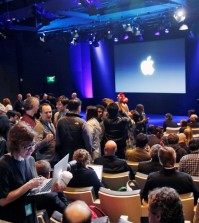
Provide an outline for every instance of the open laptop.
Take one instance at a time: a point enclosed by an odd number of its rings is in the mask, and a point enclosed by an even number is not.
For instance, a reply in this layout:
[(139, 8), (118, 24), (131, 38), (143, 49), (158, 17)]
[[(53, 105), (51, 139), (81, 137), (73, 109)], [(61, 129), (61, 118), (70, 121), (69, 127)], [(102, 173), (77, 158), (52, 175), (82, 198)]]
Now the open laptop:
[(93, 169), (96, 173), (100, 181), (102, 180), (103, 166), (103, 165), (88, 164), (87, 167), (89, 167)]
[(67, 171), (68, 165), (69, 154), (68, 154), (63, 158), (54, 166), (53, 177), (54, 178), (49, 179), (45, 179), (41, 186), (40, 186), (36, 188), (31, 189), (28, 195), (29, 196), (39, 195), (42, 194), (51, 192), (51, 188), (54, 183), (59, 177), (63, 171)]

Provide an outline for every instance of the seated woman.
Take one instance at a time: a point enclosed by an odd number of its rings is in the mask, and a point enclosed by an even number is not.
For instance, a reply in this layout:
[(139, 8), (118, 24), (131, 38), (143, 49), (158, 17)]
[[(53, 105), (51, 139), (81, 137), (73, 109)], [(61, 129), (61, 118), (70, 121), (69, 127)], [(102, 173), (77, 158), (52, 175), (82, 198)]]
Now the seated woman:
[(73, 155), (73, 160), (76, 160), (77, 162), (76, 169), (72, 170), (73, 177), (70, 181), (67, 186), (70, 187), (86, 187), (93, 186), (94, 188), (95, 194), (97, 198), (98, 196), (98, 192), (100, 187), (102, 187), (102, 185), (95, 172), (92, 168), (88, 168), (87, 169), (86, 164), (88, 164), (91, 159), (89, 152), (84, 149), (79, 149), (75, 151)]
[[(27, 195), (30, 189), (35, 188), (41, 185), (45, 178), (43, 177), (38, 177), (36, 171), (34, 158), (31, 155), (34, 150), (35, 144), (34, 137), (35, 139), (36, 134), (32, 128), (23, 122), (19, 122), (19, 123), (12, 127), (8, 135), (8, 149), (9, 153), (4, 155), (0, 160), (0, 219), (17, 223), (37, 223), (36, 214), (36, 210), (35, 206), (41, 205), (40, 206), (41, 209), (46, 209), (49, 216), (54, 210), (63, 211), (66, 206), (64, 203), (61, 207), (57, 202), (57, 197), (52, 193), (45, 194), (38, 196), (32, 197)], [(40, 202), (42, 199), (42, 203)]]

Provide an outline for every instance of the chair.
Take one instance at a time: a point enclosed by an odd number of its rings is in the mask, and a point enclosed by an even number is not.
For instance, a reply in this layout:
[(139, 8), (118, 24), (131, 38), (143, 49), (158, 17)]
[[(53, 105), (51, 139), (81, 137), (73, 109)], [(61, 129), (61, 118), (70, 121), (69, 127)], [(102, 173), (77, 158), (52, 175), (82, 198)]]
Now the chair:
[(126, 186), (127, 181), (128, 183), (129, 177), (129, 171), (126, 172), (113, 174), (105, 173), (102, 174), (102, 182), (104, 186), (104, 187), (108, 188), (112, 190), (117, 190), (123, 186)]
[(193, 138), (199, 138), (199, 128), (192, 128)]
[(180, 127), (174, 127), (176, 128), (171, 127), (167, 127), (166, 129), (166, 133), (169, 134), (175, 134), (179, 133), (179, 131)]
[(134, 162), (126, 160), (127, 163), (135, 173), (136, 171), (137, 173), (139, 162)]
[(199, 177), (192, 176), (192, 178), (199, 192)]
[(140, 193), (139, 195), (140, 190), (137, 190), (129, 192), (123, 192), (115, 191), (104, 188), (100, 188), (100, 191), (98, 192), (100, 200), (101, 208), (108, 216), (109, 217), (111, 222), (118, 222), (118, 219), (119, 221), (121, 215), (127, 215), (128, 217), (128, 221), (131, 221), (135, 223), (140, 223), (140, 219), (142, 214), (141, 206)]
[(50, 221), (47, 213), (46, 210), (37, 210), (37, 218), (39, 223), (50, 223)]
[(50, 219), (50, 223), (60, 223), (62, 218), (62, 214), (60, 212), (56, 211), (54, 211), (53, 214)]
[(141, 190), (143, 190), (144, 187), (147, 179), (148, 175), (138, 172), (137, 172), (135, 176), (135, 179), (138, 184), (139, 185)]
[(77, 188), (67, 187), (64, 191), (64, 193), (69, 201), (81, 200), (88, 204), (89, 205), (95, 205), (99, 207), (100, 205), (99, 199), (96, 199), (94, 195), (93, 187), (85, 187)]
[(194, 213), (194, 200), (193, 193), (188, 193), (186, 194), (181, 194), (179, 195), (182, 202), (183, 209), (184, 219), (188, 221), (192, 221), (191, 222), (193, 221)]

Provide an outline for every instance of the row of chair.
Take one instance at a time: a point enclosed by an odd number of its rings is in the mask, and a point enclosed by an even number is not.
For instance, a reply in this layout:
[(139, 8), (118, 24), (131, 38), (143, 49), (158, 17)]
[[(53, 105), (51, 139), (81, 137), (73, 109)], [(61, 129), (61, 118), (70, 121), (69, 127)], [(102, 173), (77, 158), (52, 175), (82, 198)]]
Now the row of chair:
[[(114, 191), (106, 188), (100, 188), (99, 195), (99, 199), (94, 199), (93, 194), (93, 187), (81, 188), (67, 188), (64, 192), (68, 200), (72, 201), (77, 200), (81, 200), (85, 201), (89, 205), (94, 205), (100, 207), (109, 217), (111, 222), (117, 222), (121, 215), (125, 215), (128, 216), (128, 221), (131, 221), (135, 223), (140, 223), (142, 217), (148, 217), (148, 203), (141, 204), (140, 190), (128, 191), (122, 192), (118, 191)], [(194, 216), (194, 198), (192, 193), (189, 193), (185, 195), (180, 195), (181, 200), (182, 200), (184, 216), (186, 220), (192, 221)]]
[[(180, 127), (173, 128), (171, 127), (167, 127), (166, 130), (166, 132), (164, 132), (164, 136), (168, 136), (170, 134), (179, 134)], [(196, 138), (198, 138), (199, 136), (199, 128), (192, 128), (193, 137)]]

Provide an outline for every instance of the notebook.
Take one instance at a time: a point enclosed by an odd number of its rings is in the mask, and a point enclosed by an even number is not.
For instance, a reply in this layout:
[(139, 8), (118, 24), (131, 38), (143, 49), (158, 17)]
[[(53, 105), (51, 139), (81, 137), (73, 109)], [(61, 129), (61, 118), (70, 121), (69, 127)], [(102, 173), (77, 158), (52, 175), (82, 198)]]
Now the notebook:
[(102, 180), (103, 166), (103, 165), (88, 164), (87, 167), (91, 167), (96, 173), (100, 181)]
[(40, 186), (36, 188), (31, 189), (28, 195), (29, 196), (38, 195), (51, 192), (51, 188), (54, 183), (59, 177), (63, 171), (67, 171), (68, 165), (69, 154), (68, 154), (63, 158), (54, 166), (53, 177), (54, 178), (49, 179), (45, 179), (41, 186)]

